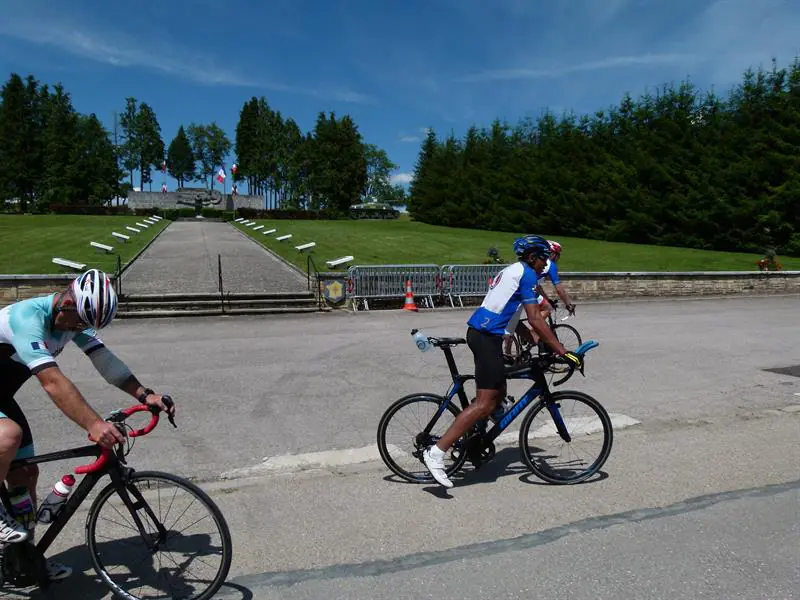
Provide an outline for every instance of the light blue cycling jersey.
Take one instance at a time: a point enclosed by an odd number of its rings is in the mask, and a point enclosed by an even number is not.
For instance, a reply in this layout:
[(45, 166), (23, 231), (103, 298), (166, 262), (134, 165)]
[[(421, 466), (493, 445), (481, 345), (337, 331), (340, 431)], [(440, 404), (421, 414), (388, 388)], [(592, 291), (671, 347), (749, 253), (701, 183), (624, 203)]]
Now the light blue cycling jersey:
[(506, 330), (509, 323), (520, 311), (523, 304), (535, 304), (539, 301), (536, 290), (540, 277), (533, 268), (522, 262), (517, 262), (505, 268), (493, 279), (488, 292), (481, 305), (473, 314), (468, 321), (468, 325), (474, 329), (496, 335), (503, 335), (510, 332)]
[[(15, 303), (0, 310), (0, 379), (4, 378), (5, 366), (9, 360), (25, 365), (29, 371), (26, 378), (45, 368), (56, 365), (55, 357), (60, 353), (68, 342), (74, 341), (87, 355), (104, 345), (92, 328), (81, 331), (61, 331), (53, 329), (53, 303), (57, 293), (46, 296), (33, 298)], [(10, 382), (4, 381), (1, 387), (7, 390)]]

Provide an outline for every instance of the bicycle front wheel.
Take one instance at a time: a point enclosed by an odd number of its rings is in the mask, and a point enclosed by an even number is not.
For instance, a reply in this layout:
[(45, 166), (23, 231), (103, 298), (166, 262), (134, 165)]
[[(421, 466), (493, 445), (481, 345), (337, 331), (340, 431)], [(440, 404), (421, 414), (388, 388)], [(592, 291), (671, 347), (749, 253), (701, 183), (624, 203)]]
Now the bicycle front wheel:
[(213, 597), (226, 579), (232, 560), (231, 535), (227, 524), (220, 510), (207, 494), (191, 482), (175, 475), (158, 472), (135, 472), (125, 484), (129, 504), (124, 501), (114, 483), (104, 488), (92, 504), (87, 519), (87, 542), (92, 563), (97, 573), (116, 595), (127, 600), (164, 597), (191, 600), (205, 600)]
[(572, 484), (584, 481), (593, 476), (605, 463), (610, 453), (613, 441), (613, 432), (611, 420), (607, 412), (599, 402), (585, 393), (574, 391), (553, 392), (550, 402), (541, 399), (535, 404), (524, 418), (520, 431), (519, 445), (523, 461), (534, 474), (545, 481), (555, 484)]
[[(377, 443), (381, 457), (386, 465), (396, 474), (407, 481), (415, 483), (425, 483), (434, 481), (422, 460), (422, 453), (429, 446), (435, 444), (454, 421), (459, 411), (453, 403), (438, 395), (421, 393), (403, 397), (390, 406), (384, 414), (378, 426)], [(461, 445), (457, 444), (445, 457), (446, 472), (450, 475), (460, 469), (466, 458), (466, 453), (461, 450)], [(435, 416), (443, 403), (447, 403), (446, 408), (434, 424), (429, 433), (425, 434), (424, 430)]]

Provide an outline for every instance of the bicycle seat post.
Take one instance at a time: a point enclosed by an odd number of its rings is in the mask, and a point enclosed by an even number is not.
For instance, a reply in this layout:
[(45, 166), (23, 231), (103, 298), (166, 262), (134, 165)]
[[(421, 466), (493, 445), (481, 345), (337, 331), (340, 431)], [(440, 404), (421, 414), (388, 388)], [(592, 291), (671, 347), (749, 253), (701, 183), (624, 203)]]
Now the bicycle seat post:
[(439, 347), (443, 352), (445, 356), (447, 364), (452, 376), (454, 383), (459, 376), (458, 368), (457, 368), (451, 348), (449, 345), (444, 345)]

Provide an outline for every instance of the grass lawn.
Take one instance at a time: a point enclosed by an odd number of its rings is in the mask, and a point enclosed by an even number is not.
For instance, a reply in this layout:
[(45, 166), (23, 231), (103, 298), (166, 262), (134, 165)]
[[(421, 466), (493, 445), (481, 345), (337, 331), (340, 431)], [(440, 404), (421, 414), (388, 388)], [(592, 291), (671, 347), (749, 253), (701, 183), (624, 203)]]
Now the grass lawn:
[[(75, 271), (65, 271), (63, 267), (52, 263), (52, 258), (57, 257), (86, 264), (88, 268), (96, 267), (110, 273), (115, 273), (118, 253), (124, 266), (160, 231), (170, 222), (164, 220), (145, 229), (135, 225), (142, 217), (127, 216), (39, 215), (0, 215), (0, 274), (49, 274)], [(89, 245), (90, 240), (114, 247), (113, 253), (107, 254)], [(126, 243), (111, 235), (112, 230), (131, 237)], [(127, 225), (141, 230), (139, 234), (126, 230)]]
[[(338, 221), (282, 220), (258, 220), (257, 225), (264, 225), (264, 229), (256, 231), (236, 223), (232, 224), (305, 271), (307, 258), (294, 247), (309, 242), (316, 242), (312, 255), (319, 270), (328, 271), (326, 261), (349, 255), (355, 256), (350, 265), (389, 264), (480, 264), (486, 260), (489, 247), (497, 247), (501, 258), (508, 262), (515, 260), (512, 250), (512, 241), (520, 234), (440, 227), (415, 222), (403, 218), (396, 220), (342, 220)], [(755, 262), (762, 257), (756, 254), (732, 253), (597, 241), (557, 236), (547, 238), (561, 242), (563, 250), (559, 265), (560, 271), (758, 271)], [(785, 270), (800, 270), (800, 259), (779, 256)], [(292, 233), (291, 239), (279, 243), (274, 237)], [(277, 233), (263, 236), (262, 231), (277, 228)]]

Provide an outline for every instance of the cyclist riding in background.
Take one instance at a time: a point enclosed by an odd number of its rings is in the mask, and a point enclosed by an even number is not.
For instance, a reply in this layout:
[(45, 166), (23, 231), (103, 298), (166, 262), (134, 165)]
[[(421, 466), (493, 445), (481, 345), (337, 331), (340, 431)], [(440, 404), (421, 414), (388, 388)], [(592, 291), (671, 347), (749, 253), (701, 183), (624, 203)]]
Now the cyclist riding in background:
[[(540, 279), (548, 278), (570, 314), (574, 314), (575, 306), (559, 276), (557, 262), (561, 256), (562, 246), (557, 241), (547, 240), (551, 250), (550, 255), (542, 272)], [(539, 344), (540, 338), (523, 320), (515, 319), (511, 330), (535, 345)], [(554, 305), (543, 288), (540, 282), (537, 287), (538, 295), (538, 301), (540, 305), (542, 316), (545, 320), (549, 316)], [(509, 354), (511, 343), (511, 334), (505, 340), (504, 350), (505, 354)]]
[[(561, 245), (557, 242), (548, 240), (551, 248), (550, 256), (542, 275), (550, 280), (566, 309), (573, 315), (575, 311), (575, 306), (572, 301), (558, 274), (558, 268), (557, 263), (560, 257), (562, 249)], [(548, 315), (552, 304), (540, 286), (540, 292), (543, 297), (544, 303), (542, 307), (545, 319)]]
[(493, 279), (490, 288), (481, 305), (468, 320), (467, 342), (474, 356), (477, 393), (475, 401), (457, 415), (456, 419), (435, 445), (426, 449), (423, 454), (424, 463), (436, 481), (447, 488), (453, 485), (447, 475), (443, 459), (450, 447), (480, 420), (488, 418), (505, 395), (506, 384), (502, 342), (510, 322), (519, 311), (524, 309), (533, 328), (558, 356), (564, 357), (577, 367), (581, 367), (581, 358), (565, 349), (557, 339), (542, 317), (536, 288), (552, 251), (548, 242), (540, 236), (530, 235), (514, 240), (514, 250), (519, 261), (505, 268)]
[[(34, 456), (34, 445), (29, 423), (13, 396), (33, 374), (55, 404), (63, 413), (89, 433), (91, 439), (107, 449), (125, 439), (115, 425), (102, 419), (87, 402), (72, 382), (60, 371), (55, 359), (69, 341), (73, 341), (89, 358), (106, 381), (131, 395), (139, 401), (174, 414), (174, 406), (167, 407), (159, 394), (141, 384), (128, 367), (105, 346), (95, 331), (110, 325), (115, 315), (117, 306), (117, 296), (107, 275), (95, 268), (80, 275), (63, 291), (14, 303), (0, 310), (0, 481), (7, 480), (9, 487), (20, 486), (29, 489), (35, 512), (38, 466), (32, 465), (9, 471), (10, 464), (15, 459)], [(35, 533), (23, 527), (0, 503), (0, 544), (28, 541)], [(62, 579), (71, 575), (71, 568), (50, 561), (47, 568), (51, 579)]]

